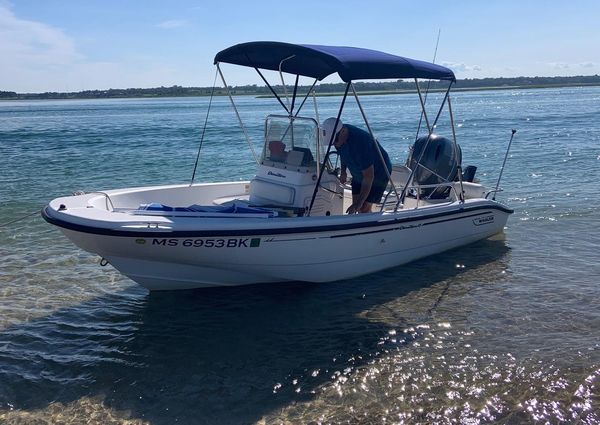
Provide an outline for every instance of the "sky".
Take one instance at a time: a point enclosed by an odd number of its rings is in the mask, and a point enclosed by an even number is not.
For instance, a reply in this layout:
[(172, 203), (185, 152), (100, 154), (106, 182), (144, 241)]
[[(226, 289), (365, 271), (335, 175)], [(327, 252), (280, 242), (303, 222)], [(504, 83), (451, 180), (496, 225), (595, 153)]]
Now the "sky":
[[(172, 86), (212, 86), (215, 75), (213, 60), (217, 52), (237, 43), (262, 40), (361, 47), (432, 62), (439, 30), (440, 36), (436, 62), (451, 68), (459, 79), (492, 77), (600, 75), (600, 33), (597, 28), (600, 17), (600, 0), (512, 0), (406, 1), (402, 0), (336, 1), (318, 0), (286, 1), (244, 0), (0, 0), (0, 90), (23, 93), (53, 91), (64, 92), (97, 89)], [(228, 85), (263, 84), (252, 70), (223, 66)]]

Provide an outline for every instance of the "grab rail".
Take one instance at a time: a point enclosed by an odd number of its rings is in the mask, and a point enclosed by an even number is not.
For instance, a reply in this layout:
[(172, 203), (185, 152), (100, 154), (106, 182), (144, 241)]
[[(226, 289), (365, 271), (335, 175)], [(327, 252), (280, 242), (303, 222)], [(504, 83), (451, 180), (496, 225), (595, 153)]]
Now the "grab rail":
[(114, 213), (115, 209), (115, 208), (113, 203), (110, 197), (107, 193), (100, 191), (87, 192), (83, 191), (77, 191), (73, 192), (74, 197), (75, 196), (89, 194), (100, 194), (104, 196), (106, 200), (106, 209)]
[[(419, 206), (419, 202), (421, 201), (420, 189), (427, 189), (445, 187), (449, 187), (452, 191), (456, 199), (463, 203), (465, 201), (460, 197), (454, 184), (455, 182), (446, 182), (444, 183), (424, 185), (408, 185), (405, 189), (406, 192), (410, 189), (416, 189), (416, 200), (417, 202), (415, 208), (416, 210)], [(382, 205), (383, 206), (389, 203), (387, 201), (387, 195), (386, 200)], [(448, 200), (448, 204), (454, 201)], [(393, 200), (394, 205), (395, 204), (396, 200)]]
[(498, 188), (490, 190), (485, 194), (485, 199), (488, 199), (488, 196), (492, 194), (497, 194), (495, 193), (503, 192), (503, 189), (501, 188)]

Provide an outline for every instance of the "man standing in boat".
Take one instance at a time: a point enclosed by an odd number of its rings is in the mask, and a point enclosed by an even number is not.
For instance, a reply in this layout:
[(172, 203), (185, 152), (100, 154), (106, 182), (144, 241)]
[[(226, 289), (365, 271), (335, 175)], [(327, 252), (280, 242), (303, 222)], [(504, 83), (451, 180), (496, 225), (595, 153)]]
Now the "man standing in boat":
[(347, 210), (347, 214), (366, 213), (371, 212), (373, 203), (379, 202), (388, 184), (392, 166), (387, 152), (373, 139), (369, 133), (355, 126), (342, 123), (340, 119), (336, 124), (336, 118), (328, 118), (323, 123), (322, 127), (324, 143), (329, 143), (332, 133), (335, 134), (333, 143), (340, 157), (341, 163), (341, 170), (340, 179), (343, 184), (347, 181), (347, 168), (352, 176), (352, 204)]

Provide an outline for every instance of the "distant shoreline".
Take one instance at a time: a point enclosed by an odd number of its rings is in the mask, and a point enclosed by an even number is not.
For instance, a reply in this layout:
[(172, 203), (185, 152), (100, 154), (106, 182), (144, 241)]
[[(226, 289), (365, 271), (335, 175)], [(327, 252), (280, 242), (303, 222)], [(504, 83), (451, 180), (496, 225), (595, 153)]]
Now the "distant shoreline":
[[(576, 84), (561, 84), (539, 85), (526, 85), (504, 86), (474, 87), (456, 87), (451, 90), (453, 92), (490, 91), (497, 90), (512, 90), (535, 89), (563, 88), (572, 87), (589, 87), (600, 86), (600, 82), (598, 83)], [(382, 95), (405, 94), (412, 94), (417, 93), (416, 89), (412, 90), (391, 90), (373, 91), (357, 92), (361, 95)], [(334, 93), (329, 93), (317, 94), (317, 97), (338, 96), (344, 95), (343, 92), (336, 92)], [(429, 92), (445, 92), (445, 89), (435, 88), (437, 89), (430, 89)], [(275, 97), (272, 95), (257, 95), (256, 98), (270, 98)]]
[[(0, 100), (16, 101), (23, 100), (74, 100), (99, 99), (154, 98), (205, 97), (213, 95), (213, 87), (193, 87), (171, 86), (173, 87), (139, 88), (96, 90), (90, 90), (74, 92), (19, 93), (8, 91), (0, 91)], [(587, 87), (600, 86), (600, 75), (592, 76), (492, 78), (457, 80), (452, 90), (456, 92), (475, 91), (539, 89), (574, 87)], [(391, 82), (355, 82), (356, 91), (362, 95), (383, 95), (416, 93), (414, 82), (407, 82), (399, 80)], [(231, 94), (235, 96), (253, 96), (257, 98), (266, 98), (273, 97), (272, 93), (266, 86), (247, 85), (230, 87)], [(317, 96), (338, 96), (343, 94), (345, 89), (345, 83), (325, 83), (318, 86)], [(431, 92), (443, 92), (447, 90), (447, 82), (431, 81), (419, 81), (421, 89)], [(227, 96), (227, 90), (222, 87), (214, 87), (214, 96)], [(304, 95), (309, 90), (309, 86), (299, 86), (298, 95)], [(280, 85), (273, 88), (279, 93), (284, 92)]]

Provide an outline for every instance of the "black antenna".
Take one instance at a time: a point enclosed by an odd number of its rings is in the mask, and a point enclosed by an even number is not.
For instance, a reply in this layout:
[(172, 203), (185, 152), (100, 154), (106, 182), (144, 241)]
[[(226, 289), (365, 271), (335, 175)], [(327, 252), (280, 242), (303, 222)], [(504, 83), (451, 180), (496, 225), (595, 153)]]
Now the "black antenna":
[[(432, 63), (436, 64), (435, 63), (436, 60), (439, 43), (441, 33), (441, 29), (442, 28), (438, 29), (438, 33)], [(420, 128), (422, 123), (424, 111), (422, 109), (421, 113), (417, 131), (416, 134), (415, 141), (417, 140), (420, 132)], [(426, 102), (428, 93), (430, 88), (431, 80), (428, 80), (428, 82), (424, 98), (424, 105)]]

